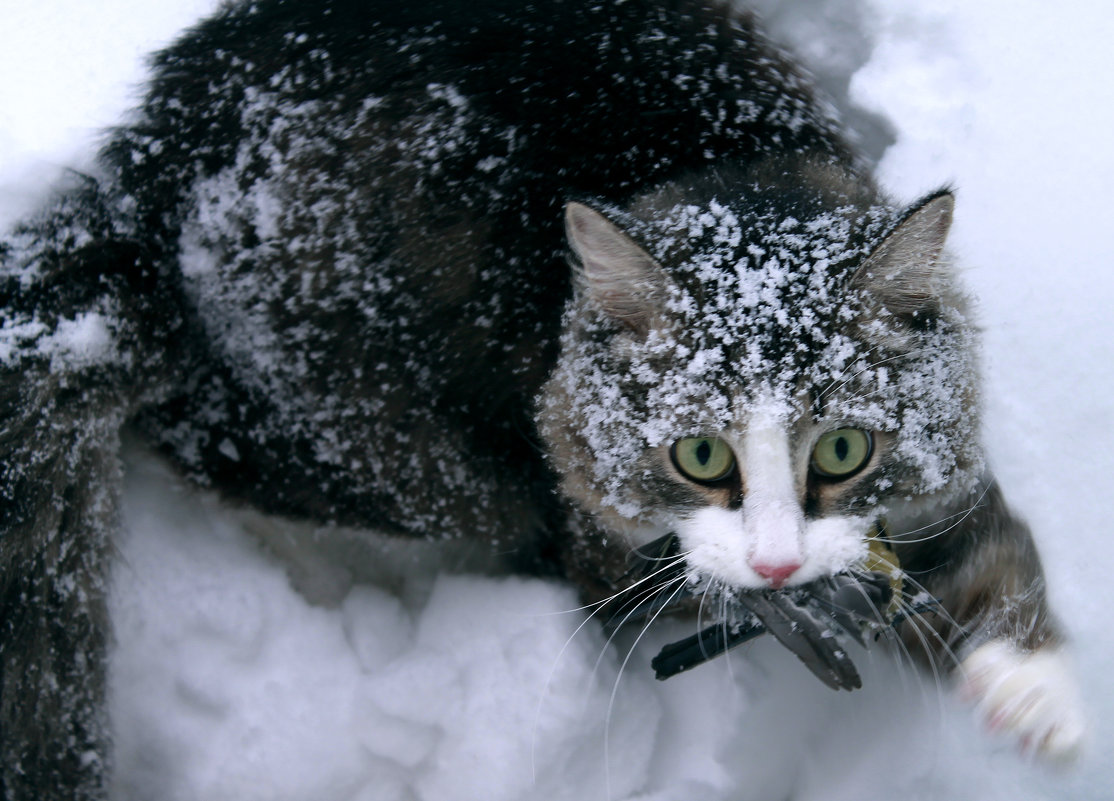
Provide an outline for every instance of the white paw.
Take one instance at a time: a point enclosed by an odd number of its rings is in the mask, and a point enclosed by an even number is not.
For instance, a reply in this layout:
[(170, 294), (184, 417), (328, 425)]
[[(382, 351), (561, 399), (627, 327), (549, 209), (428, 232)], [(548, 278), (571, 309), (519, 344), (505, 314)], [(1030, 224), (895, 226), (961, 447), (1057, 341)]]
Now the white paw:
[(1020, 652), (1004, 641), (993, 640), (977, 648), (962, 662), (960, 672), (963, 694), (972, 700), (991, 728), (1017, 737), (1024, 752), (1055, 763), (1070, 763), (1080, 755), (1087, 729), (1077, 688), (1064, 656), (1054, 649), (1043, 649), (1030, 653)]

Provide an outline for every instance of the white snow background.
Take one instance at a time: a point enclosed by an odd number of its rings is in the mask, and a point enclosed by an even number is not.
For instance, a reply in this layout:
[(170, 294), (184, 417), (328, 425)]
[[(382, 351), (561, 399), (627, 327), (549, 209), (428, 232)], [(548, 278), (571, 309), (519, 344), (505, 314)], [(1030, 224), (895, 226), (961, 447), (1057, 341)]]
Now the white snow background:
[[(817, 64), (864, 60), (852, 83), (855, 99), (890, 116), (899, 137), (880, 166), (883, 183), (905, 201), (949, 181), (960, 191), (951, 243), (980, 302), (985, 335), (987, 443), (1007, 498), (1031, 521), (1043, 553), (1055, 604), (1073, 637), (1076, 662), (1093, 723), (1090, 752), (1072, 772), (1027, 766), (1006, 743), (984, 733), (961, 703), (875, 649), (858, 657), (866, 687), (851, 694), (828, 691), (776, 643), (759, 641), (669, 682), (656, 683), (647, 663), (660, 644), (685, 632), (654, 632), (625, 662), (629, 641), (607, 648), (597, 625), (584, 626), (572, 591), (551, 582), (428, 573), (406, 561), (405, 579), (355, 587), (337, 609), (312, 606), (291, 589), (284, 567), (246, 532), (242, 518), (182, 486), (152, 458), (136, 451), (131, 460), (113, 602), (117, 641), (112, 668), (118, 799), (339, 801), (501, 799), (809, 801), (1106, 799), (1114, 797), (1114, 768), (1109, 764), (1114, 698), (1109, 481), (1114, 473), (1113, 271), (1109, 268), (1114, 170), (1114, 12), (1105, 1), (940, 0), (911, 4), (898, 0), (811, 0), (791, 6), (783, 0), (775, 14)], [(62, 167), (86, 164), (100, 132), (136, 99), (144, 55), (211, 8), (217, 0), (40, 0), (36, 3), (0, 2), (0, 226), (35, 204)], [(848, 10), (865, 13), (865, 27), (847, 24)]]

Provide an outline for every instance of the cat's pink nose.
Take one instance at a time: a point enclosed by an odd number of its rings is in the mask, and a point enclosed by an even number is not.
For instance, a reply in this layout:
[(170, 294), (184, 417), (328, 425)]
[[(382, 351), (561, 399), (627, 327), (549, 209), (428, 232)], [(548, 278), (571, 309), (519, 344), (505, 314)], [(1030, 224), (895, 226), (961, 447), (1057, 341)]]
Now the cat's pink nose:
[(778, 589), (784, 586), (792, 575), (801, 567), (801, 563), (791, 562), (772, 564), (768, 564), (760, 562), (752, 562), (750, 565), (753, 570), (768, 581), (773, 589)]

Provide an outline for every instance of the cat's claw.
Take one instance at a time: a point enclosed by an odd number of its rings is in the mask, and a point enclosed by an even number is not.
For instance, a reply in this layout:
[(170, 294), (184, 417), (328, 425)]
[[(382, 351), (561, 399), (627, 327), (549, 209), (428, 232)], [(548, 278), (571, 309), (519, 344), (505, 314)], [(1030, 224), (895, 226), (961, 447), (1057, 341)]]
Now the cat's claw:
[(1063, 654), (1051, 647), (1025, 654), (1002, 640), (992, 640), (973, 651), (961, 664), (961, 693), (972, 701), (992, 729), (1016, 737), (1024, 754), (1055, 764), (1069, 764), (1081, 756), (1087, 729), (1076, 684)]

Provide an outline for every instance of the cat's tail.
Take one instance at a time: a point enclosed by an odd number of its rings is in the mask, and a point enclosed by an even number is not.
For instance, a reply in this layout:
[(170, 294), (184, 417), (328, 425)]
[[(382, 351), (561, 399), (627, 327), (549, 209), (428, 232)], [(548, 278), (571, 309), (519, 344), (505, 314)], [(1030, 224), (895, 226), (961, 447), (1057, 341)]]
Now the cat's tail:
[(178, 324), (174, 286), (159, 270), (158, 257), (142, 247), (94, 180), (77, 175), (45, 214), (20, 226), (0, 242), (0, 798), (101, 798), (105, 791), (107, 732), (104, 718), (107, 560), (118, 503), (120, 476), (118, 445), (120, 427), (139, 406), (164, 392), (170, 374), (168, 348)]

